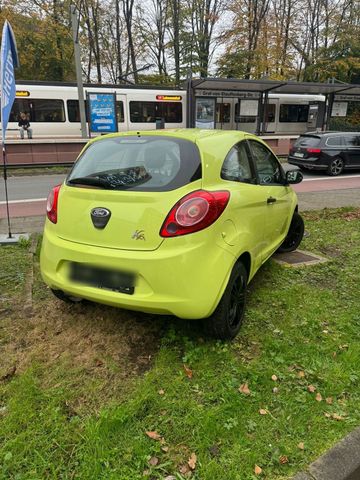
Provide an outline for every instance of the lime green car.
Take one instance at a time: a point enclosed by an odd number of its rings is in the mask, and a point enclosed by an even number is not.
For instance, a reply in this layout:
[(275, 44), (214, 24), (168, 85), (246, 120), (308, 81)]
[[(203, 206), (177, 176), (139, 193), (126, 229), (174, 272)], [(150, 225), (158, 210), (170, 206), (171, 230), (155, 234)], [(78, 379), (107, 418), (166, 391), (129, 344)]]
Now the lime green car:
[(298, 211), (296, 194), (288, 184), (301, 182), (302, 176), (297, 166), (282, 166), (266, 144), (255, 136), (239, 131), (216, 131), (191, 129), (123, 133), (97, 137), (86, 145), (64, 183), (51, 191), (47, 204), (47, 216), (41, 252), (41, 270), (43, 278), (57, 297), (71, 302), (86, 299), (117, 307), (159, 314), (170, 314), (185, 319), (203, 319), (209, 332), (221, 339), (232, 339), (237, 333), (243, 320), (247, 285), (261, 265), (277, 250), (290, 251), (297, 248), (303, 236), (304, 224)]

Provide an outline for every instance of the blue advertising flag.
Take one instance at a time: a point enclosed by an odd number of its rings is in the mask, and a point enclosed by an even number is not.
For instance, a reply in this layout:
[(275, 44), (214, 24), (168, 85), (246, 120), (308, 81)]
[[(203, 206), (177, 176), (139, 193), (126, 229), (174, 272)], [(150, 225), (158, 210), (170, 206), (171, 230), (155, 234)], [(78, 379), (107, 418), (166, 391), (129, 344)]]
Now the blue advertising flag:
[(1, 54), (0, 82), (1, 88), (1, 109), (2, 131), (2, 143), (4, 146), (7, 125), (9, 120), (10, 113), (16, 94), (16, 90), (14, 70), (18, 65), (18, 57), (15, 37), (12, 29), (7, 19), (4, 24), (2, 33)]

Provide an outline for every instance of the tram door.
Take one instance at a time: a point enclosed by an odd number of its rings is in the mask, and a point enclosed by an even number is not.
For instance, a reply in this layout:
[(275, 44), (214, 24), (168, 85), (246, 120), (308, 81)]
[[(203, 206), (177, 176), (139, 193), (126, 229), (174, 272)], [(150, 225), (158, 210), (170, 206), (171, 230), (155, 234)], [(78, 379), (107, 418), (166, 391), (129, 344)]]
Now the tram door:
[(215, 124), (215, 129), (230, 130), (234, 129), (234, 102), (235, 98), (217, 98), (216, 101)]
[(116, 110), (118, 125), (118, 132), (130, 130), (129, 129), (129, 122), (128, 124), (129, 114), (127, 102), (126, 95), (116, 93)]

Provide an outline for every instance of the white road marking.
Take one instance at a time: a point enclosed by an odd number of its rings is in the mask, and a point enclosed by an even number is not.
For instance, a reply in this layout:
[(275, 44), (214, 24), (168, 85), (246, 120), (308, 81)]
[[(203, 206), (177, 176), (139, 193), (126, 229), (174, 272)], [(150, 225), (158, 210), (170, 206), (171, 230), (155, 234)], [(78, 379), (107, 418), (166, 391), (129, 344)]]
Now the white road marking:
[(341, 179), (344, 180), (348, 178), (360, 178), (360, 175), (358, 174), (356, 175), (338, 176), (332, 177), (334, 176), (328, 176), (312, 178), (304, 178), (303, 181), (309, 181), (326, 180), (337, 180)]
[[(42, 201), (46, 201), (47, 199), (45, 196), (44, 198), (28, 199), (16, 200), (12, 200), (8, 202), (9, 204), (26, 203), (37, 202)], [(6, 201), (0, 201), (0, 205), (2, 205), (6, 204)]]

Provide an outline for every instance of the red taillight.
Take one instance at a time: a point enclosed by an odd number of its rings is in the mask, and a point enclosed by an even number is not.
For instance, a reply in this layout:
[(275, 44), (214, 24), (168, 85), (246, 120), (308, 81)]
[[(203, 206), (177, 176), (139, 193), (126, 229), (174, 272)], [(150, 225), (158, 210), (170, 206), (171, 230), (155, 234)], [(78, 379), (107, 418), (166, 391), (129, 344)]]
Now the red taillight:
[(57, 223), (57, 217), (58, 197), (59, 193), (61, 186), (62, 185), (58, 185), (53, 188), (50, 192), (47, 200), (47, 204), (46, 208), (47, 212), (47, 216), (50, 221), (55, 224)]
[(171, 237), (189, 234), (203, 229), (209, 226), (217, 220), (226, 207), (231, 194), (227, 191), (217, 191), (211, 192), (203, 190), (199, 190), (187, 195), (177, 202), (168, 215), (160, 231), (161, 237)]
[(315, 148), (307, 148), (307, 152), (310, 153), (321, 153), (321, 149)]

